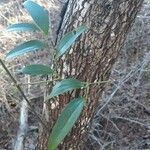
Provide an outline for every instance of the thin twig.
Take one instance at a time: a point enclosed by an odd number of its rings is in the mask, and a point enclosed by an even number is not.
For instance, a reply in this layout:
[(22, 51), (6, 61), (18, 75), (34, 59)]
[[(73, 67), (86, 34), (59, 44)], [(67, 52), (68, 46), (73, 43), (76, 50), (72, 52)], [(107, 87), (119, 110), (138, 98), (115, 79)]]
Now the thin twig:
[(120, 119), (128, 121), (132, 123), (138, 124), (147, 128), (150, 129), (150, 125), (146, 124), (145, 124), (141, 122), (136, 119), (136, 120), (132, 118), (129, 118), (117, 116), (112, 116), (114, 117), (110, 117), (112, 118), (116, 119), (114, 118), (119, 119)]
[(24, 93), (21, 87), (19, 87), (21, 86), (17, 84), (17, 82), (10, 72), (5, 65), (1, 59), (0, 58), (0, 63), (10, 78), (11, 78), (19, 92), (20, 92), (23, 98), (25, 99), (32, 111), (31, 112), (37, 117), (40, 122), (45, 128), (48, 132), (49, 131), (48, 128), (43, 121), (39, 116), (30, 103), (30, 102)]
[(108, 83), (112, 83), (112, 81), (111, 80), (107, 80), (105, 81), (101, 81), (89, 83), (85, 82), (86, 85), (87, 83), (89, 87), (89, 85), (101, 84)]
[(45, 83), (50, 83), (54, 81), (59, 81), (61, 79), (59, 78), (55, 78), (57, 79), (43, 81), (34, 82), (28, 83), (18, 83), (18, 85), (33, 85)]

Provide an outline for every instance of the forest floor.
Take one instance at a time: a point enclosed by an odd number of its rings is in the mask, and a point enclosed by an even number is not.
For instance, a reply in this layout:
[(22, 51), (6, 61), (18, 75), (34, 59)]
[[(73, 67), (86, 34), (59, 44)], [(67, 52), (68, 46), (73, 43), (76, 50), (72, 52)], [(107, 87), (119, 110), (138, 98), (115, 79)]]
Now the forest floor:
[[(110, 80), (114, 81), (113, 84), (108, 86), (103, 94), (98, 110), (92, 125), (92, 129), (89, 135), (89, 144), (87, 149), (96, 150), (101, 150), (105, 149), (112, 150), (150, 150), (150, 41), (149, 43), (150, 35), (150, 2), (147, 0), (144, 4), (136, 19), (134, 26), (133, 26), (121, 51), (118, 60), (115, 64), (111, 75)], [(18, 92), (11, 83), (11, 81), (0, 65), (0, 150), (12, 150), (17, 134), (19, 123), (19, 109), (21, 104), (20, 97)], [(43, 38), (40, 34), (31, 34), (27, 33), (23, 34), (5, 32), (5, 28), (10, 24), (22, 21), (30, 20), (21, 5), (22, 0), (4, 0), (0, 2), (0, 57), (2, 57), (19, 42), (27, 40), (34, 37)], [(48, 53), (41, 51), (34, 56), (32, 54), (26, 56), (22, 59), (16, 59), (12, 61), (5, 62), (15, 76), (15, 70), (19, 68), (25, 64), (33, 62), (38, 63), (42, 61), (42, 63), (49, 64)], [(47, 0), (36, 0), (48, 9), (51, 17), (53, 35), (55, 38), (55, 32), (58, 27), (60, 16), (60, 11), (63, 4), (57, 0), (50, 0), (52, 1), (51, 5), (47, 5)], [(36, 118), (30, 112), (28, 121), (31, 131), (27, 133), (25, 144), (25, 150), (34, 150), (37, 139), (38, 133), (36, 129), (38, 125)], [(42, 98), (39, 98), (43, 92), (43, 85), (33, 85), (29, 96), (36, 110), (41, 111), (41, 106)], [(20, 81), (26, 80), (21, 76), (16, 77)], [(32, 81), (36, 81), (36, 79), (32, 79)]]

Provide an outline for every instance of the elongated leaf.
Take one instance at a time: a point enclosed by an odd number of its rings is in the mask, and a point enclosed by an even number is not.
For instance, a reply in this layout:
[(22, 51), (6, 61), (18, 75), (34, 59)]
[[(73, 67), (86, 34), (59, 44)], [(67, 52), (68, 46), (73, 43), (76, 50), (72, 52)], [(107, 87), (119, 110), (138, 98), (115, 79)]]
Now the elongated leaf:
[(75, 123), (76, 121), (79, 117), (83, 108), (84, 104), (84, 99), (82, 98), (77, 98), (73, 100), (72, 100), (65, 108), (62, 112), (57, 121), (52, 130), (52, 132), (49, 138), (49, 142), (48, 147), (49, 150), (55, 150), (57, 148), (58, 144), (60, 144), (66, 135), (68, 134)]
[(43, 42), (36, 40), (33, 40), (26, 42), (16, 47), (8, 53), (7, 52), (6, 59), (14, 58), (18, 56), (28, 52), (37, 50), (38, 49), (44, 48), (46, 46)]
[(47, 35), (49, 30), (49, 19), (48, 12), (42, 7), (36, 3), (30, 0), (28, 0), (24, 2), (24, 6), (28, 12), (31, 16), (34, 21), (41, 30)]
[(57, 96), (66, 92), (71, 91), (75, 89), (81, 88), (84, 87), (84, 84), (78, 80), (76, 79), (68, 78), (70, 79), (65, 79), (60, 82), (57, 83), (53, 88), (51, 94), (46, 98), (48, 99), (53, 98), (51, 97)]
[(45, 75), (52, 74), (53, 73), (52, 69), (48, 66), (40, 64), (33, 64), (28, 66), (27, 66), (20, 70), (19, 72), (21, 72), (25, 74), (34, 75)]
[(38, 27), (34, 24), (30, 23), (19, 23), (11, 25), (7, 28), (7, 31), (40, 31)]
[(70, 32), (65, 35), (64, 36), (60, 41), (57, 46), (56, 48), (56, 52), (58, 57), (64, 54), (68, 49), (75, 41), (83, 32), (87, 30), (88, 29), (84, 26), (81, 26), (76, 29)]

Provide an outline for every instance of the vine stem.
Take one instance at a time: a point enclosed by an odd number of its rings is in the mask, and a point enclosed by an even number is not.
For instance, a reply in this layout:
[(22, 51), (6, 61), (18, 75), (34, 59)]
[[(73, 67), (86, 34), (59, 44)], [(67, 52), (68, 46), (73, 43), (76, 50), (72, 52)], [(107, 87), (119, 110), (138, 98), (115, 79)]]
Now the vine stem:
[(87, 84), (87, 86), (98, 84), (111, 83), (113, 82), (111, 80), (107, 80), (105, 81), (101, 81), (89, 83), (87, 82), (82, 82), (86, 84)]
[(34, 82), (28, 83), (17, 83), (20, 85), (34, 85), (38, 84), (51, 83), (55, 81), (58, 81), (62, 79), (58, 78), (55, 78), (57, 79), (43, 81)]
[(24, 93), (22, 89), (19, 84), (18, 85), (16, 80), (10, 72), (6, 66), (3, 62), (1, 58), (0, 60), (0, 63), (6, 72), (13, 82), (20, 93), (24, 99), (25, 99), (29, 106), (32, 111), (31, 112), (36, 116), (39, 121), (49, 133), (49, 130), (45, 123), (43, 121), (38, 114), (34, 109), (31, 104), (30, 102)]
[[(61, 80), (61, 78), (56, 78), (52, 80), (41, 81), (28, 83), (18, 83), (18, 85), (33, 85), (37, 84), (50, 83), (52, 82)], [(100, 81), (91, 83), (85, 82), (81, 82), (87, 85), (88, 86), (96, 84), (101, 84), (108, 83), (112, 83), (112, 81), (110, 80), (106, 80), (108, 81)]]

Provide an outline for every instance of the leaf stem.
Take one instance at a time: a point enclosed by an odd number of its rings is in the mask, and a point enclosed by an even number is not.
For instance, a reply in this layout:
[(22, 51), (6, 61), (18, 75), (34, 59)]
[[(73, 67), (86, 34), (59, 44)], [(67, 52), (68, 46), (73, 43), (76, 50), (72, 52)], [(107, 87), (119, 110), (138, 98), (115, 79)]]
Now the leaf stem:
[(88, 82), (84, 82), (82, 83), (86, 84), (87, 87), (91, 85), (100, 84), (108, 83), (112, 83), (112, 81), (110, 80), (106, 80), (108, 81), (101, 81), (89, 83)]
[(45, 83), (50, 83), (55, 81), (62, 80), (59, 78), (55, 78), (57, 79), (43, 81), (34, 82), (28, 83), (17, 83), (20, 85), (33, 85)]
[(16, 80), (12, 75), (8, 69), (3, 62), (1, 58), (0, 60), (0, 63), (8, 75), (14, 83), (16, 87), (21, 94), (24, 99), (25, 99), (29, 106), (32, 111), (31, 112), (37, 117), (39, 121), (45, 128), (49, 133), (49, 130), (45, 123), (43, 121), (37, 113), (32, 106), (30, 102), (24, 93), (22, 89), (19, 84), (18, 85)]

